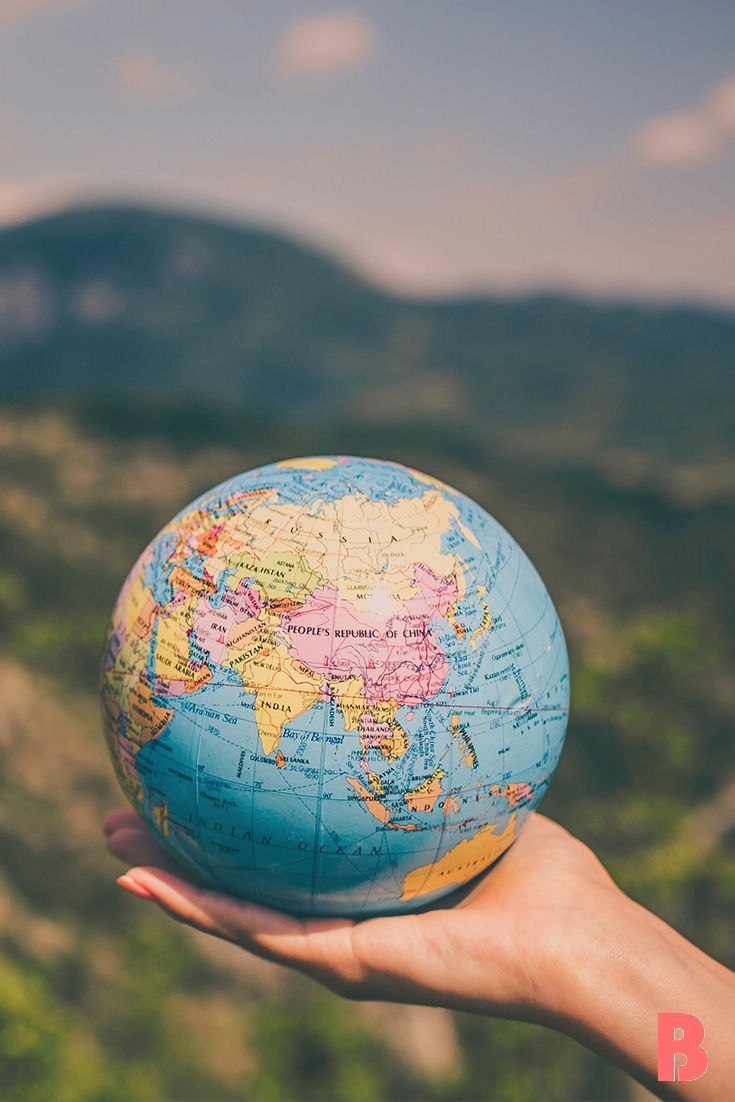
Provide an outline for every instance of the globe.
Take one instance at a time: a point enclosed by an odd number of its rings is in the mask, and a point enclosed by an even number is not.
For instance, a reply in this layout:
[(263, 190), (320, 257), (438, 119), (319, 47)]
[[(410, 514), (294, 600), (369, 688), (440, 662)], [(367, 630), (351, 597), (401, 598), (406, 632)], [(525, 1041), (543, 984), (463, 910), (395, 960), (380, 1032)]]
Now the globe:
[(180, 512), (149, 545), (132, 568), (113, 610), (102, 661), (101, 690), (105, 735), (126, 796), (170, 853), (200, 881), (241, 897), (297, 914), (364, 916), (422, 908), (480, 874), (508, 848), (549, 785), (565, 738), (569, 696), (568, 660), (562, 629), (547, 589), (517, 542), (479, 504), (434, 478), (393, 462), (347, 456), (291, 459), (238, 475), (206, 493)]

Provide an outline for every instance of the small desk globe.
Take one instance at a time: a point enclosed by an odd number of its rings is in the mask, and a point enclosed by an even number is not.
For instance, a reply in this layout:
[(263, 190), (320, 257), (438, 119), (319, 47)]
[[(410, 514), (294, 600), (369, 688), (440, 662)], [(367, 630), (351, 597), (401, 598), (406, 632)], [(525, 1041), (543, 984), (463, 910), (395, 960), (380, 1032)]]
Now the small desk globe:
[(506, 850), (550, 783), (565, 738), (569, 693), (568, 660), (561, 625), (543, 582), (516, 541), (478, 504), (432, 477), (392, 462), (346, 456), (292, 459), (240, 474), (198, 498), (175, 517), (142, 553), (125, 582), (111, 617), (101, 674), (104, 727), (118, 777), (129, 800), (167, 849), (200, 881), (243, 898), (298, 914), (364, 916), (405, 911), (428, 905), (479, 874)]

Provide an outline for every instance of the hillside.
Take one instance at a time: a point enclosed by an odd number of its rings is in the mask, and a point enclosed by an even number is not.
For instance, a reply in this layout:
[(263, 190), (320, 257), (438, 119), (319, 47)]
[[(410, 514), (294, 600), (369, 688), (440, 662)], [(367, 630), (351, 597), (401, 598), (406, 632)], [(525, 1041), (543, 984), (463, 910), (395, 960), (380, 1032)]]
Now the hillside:
[(623, 450), (639, 459), (714, 460), (730, 454), (735, 431), (735, 316), (695, 309), (595, 303), (554, 297), (427, 302), (393, 298), (366, 284), (334, 261), (274, 233), (130, 206), (73, 209), (0, 232), (0, 385), (7, 400), (23, 402), (53, 399), (108, 415), (112, 406), (123, 419), (126, 405), (133, 407), (125, 427), (138, 429), (153, 417), (159, 426), (194, 400), (217, 418), (222, 410), (258, 422), (358, 420), (407, 427), (431, 423), (471, 443), (488, 441), (513, 456), (542, 454), (568, 462), (594, 462)]

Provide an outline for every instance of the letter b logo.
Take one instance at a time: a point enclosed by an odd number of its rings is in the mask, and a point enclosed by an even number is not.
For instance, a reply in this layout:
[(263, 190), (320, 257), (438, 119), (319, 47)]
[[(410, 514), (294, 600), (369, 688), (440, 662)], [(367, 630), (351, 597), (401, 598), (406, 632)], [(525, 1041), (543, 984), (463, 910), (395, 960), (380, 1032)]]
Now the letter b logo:
[(698, 1079), (705, 1073), (708, 1067), (708, 1056), (702, 1045), (706, 1031), (701, 1021), (694, 1015), (682, 1013), (658, 1013), (658, 1080), (662, 1082), (691, 1081)]

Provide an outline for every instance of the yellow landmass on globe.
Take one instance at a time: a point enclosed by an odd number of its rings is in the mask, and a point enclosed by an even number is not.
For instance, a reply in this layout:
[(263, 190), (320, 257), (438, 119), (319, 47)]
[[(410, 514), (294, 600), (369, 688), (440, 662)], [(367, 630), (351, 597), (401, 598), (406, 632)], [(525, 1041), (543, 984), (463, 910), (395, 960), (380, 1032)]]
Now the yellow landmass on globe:
[[(459, 511), (453, 502), (432, 488), (421, 497), (390, 502), (374, 500), (356, 491), (336, 502), (323, 502), (307, 513), (300, 504), (270, 498), (253, 502), (243, 515), (223, 517), (215, 558), (207, 564), (215, 578), (221, 566), (236, 570), (229, 584), (246, 573), (272, 596), (287, 591), (293, 596), (296, 587), (313, 590), (326, 579), (341, 592), (359, 585), (361, 607), (378, 607), (386, 615), (400, 610), (415, 593), (414, 568), (420, 562), (439, 577), (456, 576), (460, 599), (466, 589), (463, 559), (443, 549), (443, 539), (453, 523), (460, 524)], [(276, 554), (273, 549), (277, 536), (283, 551)], [(283, 563), (285, 547), (292, 558)]]
[[(380, 609), (385, 616), (398, 611), (415, 595), (414, 568), (420, 562), (438, 577), (456, 577), (459, 600), (463, 597), (466, 584), (463, 558), (444, 549), (444, 536), (455, 524), (469, 540), (476, 544), (475, 536), (462, 524), (459, 509), (439, 488), (430, 485), (420, 498), (405, 498), (392, 502), (374, 500), (356, 490), (337, 502), (322, 502), (312, 511), (305, 512), (301, 504), (280, 500), (267, 488), (245, 495), (233, 495), (227, 500), (230, 507), (237, 500), (238, 511), (194, 510), (169, 526), (180, 537), (172, 556), (175, 565), (172, 577), (175, 587), (189, 595), (204, 592), (227, 570), (227, 588), (236, 588), (244, 577), (252, 580), (266, 601), (312, 592), (327, 581), (343, 593), (359, 594), (360, 607)], [(196, 579), (184, 564), (191, 553), (206, 554), (209, 580)], [(334, 465), (334, 460), (318, 458), (285, 462), (284, 466), (318, 470)]]
[[(147, 641), (150, 637), (152, 629), (153, 619), (156, 609), (156, 604), (149, 589), (145, 586), (142, 572), (134, 578), (129, 587), (122, 609), (125, 627), (130, 634), (135, 636), (139, 639)], [(116, 625), (119, 631), (120, 625)]]
[(169, 810), (167, 802), (164, 798), (161, 802), (154, 806), (152, 810), (152, 815), (156, 825), (163, 835), (167, 837), (169, 833)]
[(477, 754), (473, 743), (464, 726), (461, 724), (459, 715), (455, 713), (451, 716), (450, 727), (453, 735), (459, 739), (463, 746), (464, 752), (460, 758), (461, 763), (472, 769), (477, 768)]
[[(323, 578), (307, 562), (301, 553), (287, 549), (256, 554), (250, 552), (247, 545), (236, 541), (230, 541), (230, 547), (223, 543), (220, 548), (221, 561), (219, 566), (230, 571), (226, 584), (228, 589), (236, 590), (242, 581), (253, 582), (264, 599), (268, 604), (309, 593), (321, 584)], [(271, 541), (274, 533), (270, 532)]]
[(358, 730), (364, 752), (375, 747), (389, 760), (394, 760), (403, 755), (408, 748), (408, 734), (397, 720), (396, 715), (399, 705), (397, 701), (392, 700), (370, 703), (364, 695), (364, 680), (360, 675), (343, 679), (335, 679), (329, 683), (344, 721), (346, 732)]
[(419, 481), (425, 484), (433, 487), (439, 490), (443, 493), (452, 493), (456, 492), (450, 486), (434, 476), (407, 466), (405, 469)]
[(332, 469), (336, 464), (336, 460), (328, 457), (320, 457), (307, 457), (281, 461), (277, 465), (279, 468), (313, 470), (325, 470)]
[(487, 633), (492, 627), (492, 619), (489, 607), (485, 599), (486, 591), (486, 586), (482, 584), (477, 584), (477, 594), (482, 606), (483, 614), (481, 623), (472, 633), (469, 640), (470, 648), (474, 651), (483, 635)]
[(197, 596), (201, 594), (213, 594), (217, 588), (212, 580), (198, 578), (194, 575), (186, 567), (178, 566), (172, 570), (170, 577), (170, 583), (175, 590), (185, 593), (190, 596)]
[(207, 666), (200, 663), (192, 663), (187, 656), (190, 651), (189, 632), (192, 620), (191, 603), (178, 605), (168, 616), (158, 616), (154, 656), (154, 672), (156, 677), (167, 683), (181, 682), (185, 693), (194, 692), (203, 687), (211, 678), (211, 672)]
[[(382, 755), (390, 761), (394, 761), (408, 751), (409, 740), (407, 732), (395, 718), (395, 713), (398, 706), (396, 701), (387, 701), (372, 706), (371, 714), (374, 718), (377, 727), (384, 731), (378, 739), (375, 744)], [(363, 728), (366, 739), (370, 734), (370, 724), (368, 721)]]
[(404, 800), (410, 811), (431, 813), (438, 798), (442, 792), (442, 780), (445, 775), (445, 770), (438, 766), (431, 775), (427, 777), (414, 788), (404, 793)]
[[(457, 492), (449, 485), (434, 477), (412, 468), (407, 468), (416, 479), (437, 489), (442, 496), (455, 494)], [(479, 549), (481, 545), (473, 532), (457, 518), (456, 522), (465, 537)]]
[(360, 719), (369, 706), (364, 694), (364, 680), (360, 675), (341, 679), (336, 679), (330, 683), (330, 687), (343, 718), (345, 729), (348, 732), (359, 729)]
[(466, 630), (464, 626), (456, 617), (456, 605), (446, 613), (446, 619), (453, 628), (456, 637), (460, 639), (464, 639), (466, 635)]
[(347, 782), (355, 791), (370, 813), (375, 818), (383, 825), (395, 830), (411, 831), (420, 829), (417, 824), (391, 821), (391, 812), (376, 795), (356, 778), (352, 777), (346, 777)]
[(294, 660), (285, 648), (278, 646), (269, 646), (262, 649), (249, 661), (238, 664), (236, 668), (247, 690), (255, 694), (254, 716), (263, 752), (267, 756), (276, 750), (285, 725), (310, 709), (321, 698), (321, 680), (314, 676), (300, 663)]
[(131, 578), (124, 593), (114, 611), (111, 626), (111, 633), (116, 636), (119, 647), (116, 654), (116, 666), (127, 669), (134, 660), (138, 648), (144, 654), (152, 631), (153, 620), (157, 606), (148, 588), (144, 583), (142, 570)]
[(456, 576), (460, 599), (465, 593), (465, 570), (461, 559), (444, 549), (443, 540), (453, 523), (459, 524), (459, 511), (451, 501), (435, 490), (429, 490), (418, 499), (405, 498), (393, 503), (370, 499), (356, 492), (341, 501), (339, 511), (334, 505), (336, 535), (341, 538), (341, 546), (334, 549), (335, 561), (329, 564), (329, 577), (371, 579), (380, 578), (381, 591), (375, 594), (382, 600), (388, 595), (401, 607), (414, 593), (414, 567), (419, 561), (438, 577)]
[(390, 818), (390, 812), (380, 800), (365, 786), (356, 778), (350, 777), (346, 777), (347, 782), (355, 791), (363, 802), (371, 815), (384, 825), (388, 823)]
[(127, 695), (127, 705), (128, 725), (126, 733), (128, 738), (139, 749), (148, 742), (158, 738), (173, 717), (173, 711), (154, 702), (150, 686), (146, 680), (138, 679), (130, 688)]
[(433, 863), (414, 869), (404, 877), (401, 901), (407, 901), (455, 885), (463, 884), (486, 868), (504, 852), (515, 838), (515, 816), (513, 814), (502, 834), (495, 834), (497, 824), (491, 824), (478, 830), (471, 838), (464, 839)]

